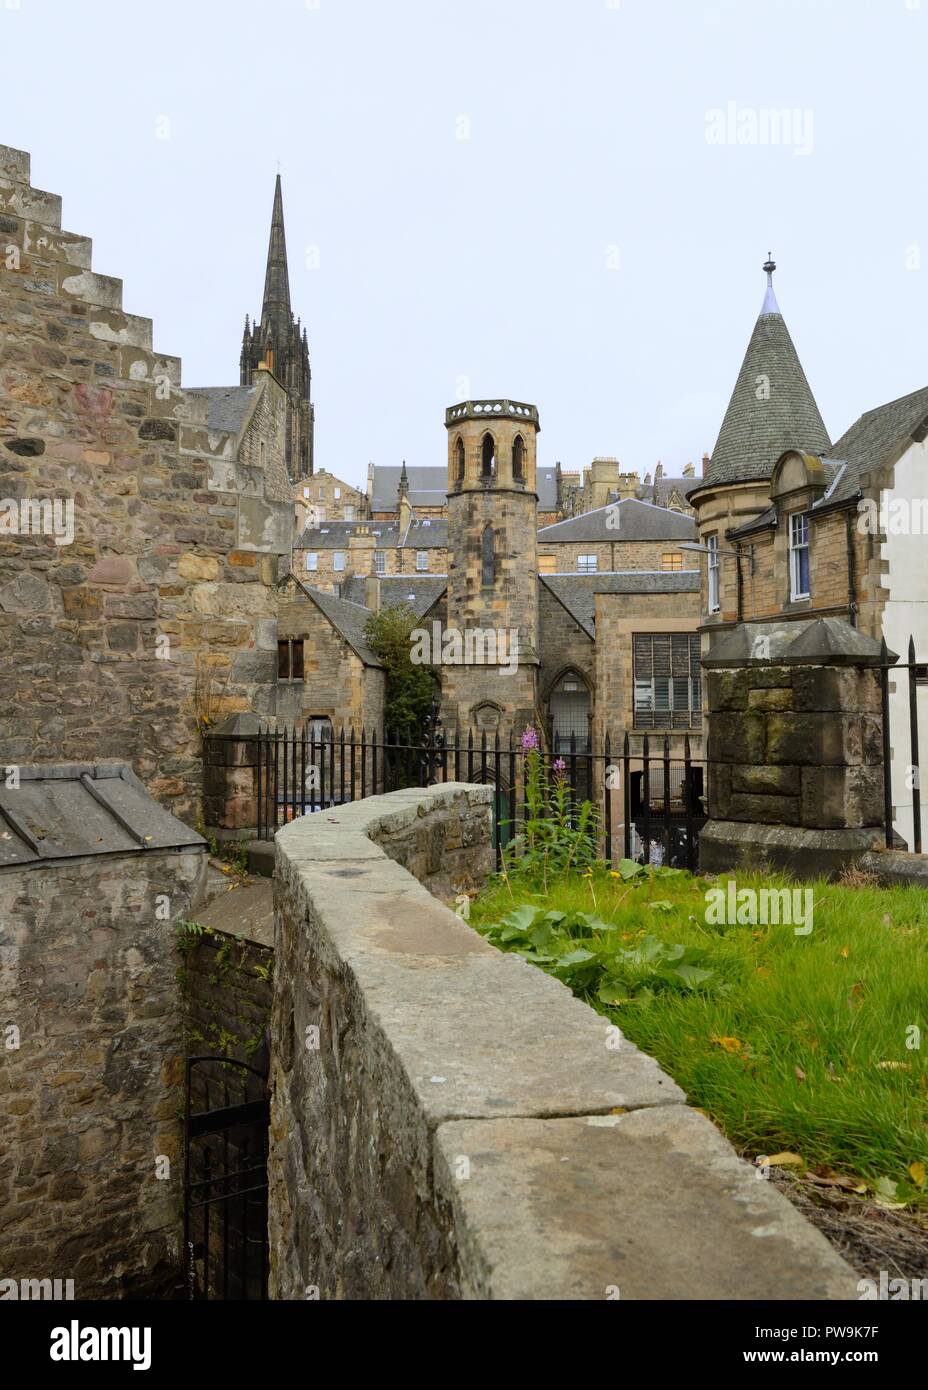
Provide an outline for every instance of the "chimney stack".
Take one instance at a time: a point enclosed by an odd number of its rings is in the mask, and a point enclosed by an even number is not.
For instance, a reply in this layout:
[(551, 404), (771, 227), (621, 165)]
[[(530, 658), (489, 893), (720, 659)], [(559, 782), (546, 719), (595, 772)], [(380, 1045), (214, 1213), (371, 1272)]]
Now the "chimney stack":
[(704, 453), (702, 460), (702, 477), (705, 478), (710, 461), (710, 456), (708, 453)]
[(379, 576), (375, 574), (368, 574), (365, 579), (365, 606), (373, 612), (378, 614), (381, 610), (381, 581)]

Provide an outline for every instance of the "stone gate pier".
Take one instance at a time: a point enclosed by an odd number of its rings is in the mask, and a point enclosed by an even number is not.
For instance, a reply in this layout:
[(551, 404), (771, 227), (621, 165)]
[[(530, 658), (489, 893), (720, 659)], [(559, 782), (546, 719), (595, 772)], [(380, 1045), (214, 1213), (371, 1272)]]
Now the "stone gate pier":
[(699, 868), (713, 873), (743, 867), (770, 867), (808, 878), (834, 875), (863, 855), (884, 845), (883, 810), (883, 729), (880, 682), (881, 644), (840, 619), (822, 618), (817, 620), (742, 624), (720, 639), (701, 663), (707, 671), (709, 818), (700, 835)]

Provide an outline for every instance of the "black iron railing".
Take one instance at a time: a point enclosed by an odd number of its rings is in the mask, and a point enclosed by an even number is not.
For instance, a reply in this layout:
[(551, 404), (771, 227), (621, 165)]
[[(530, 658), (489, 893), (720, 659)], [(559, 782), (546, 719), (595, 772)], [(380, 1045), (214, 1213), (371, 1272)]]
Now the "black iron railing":
[[(257, 838), (270, 839), (290, 820), (374, 795), (454, 781), (492, 784), (495, 840), (498, 863), (505, 845), (522, 830), (526, 817), (527, 752), (519, 738), (457, 729), (449, 736), (439, 725), (427, 735), (411, 741), (389, 732), (343, 729), (324, 739), (313, 738), (305, 729), (268, 729), (251, 736), (211, 735), (206, 740), (206, 759), (217, 765), (253, 768)], [(576, 736), (554, 738), (539, 752), (549, 781), (558, 770), (572, 790), (573, 807), (588, 799), (597, 809), (600, 852), (611, 863), (617, 856), (696, 868), (698, 832), (705, 820), (703, 763), (691, 757), (689, 737), (683, 739), (683, 756), (671, 756), (670, 737), (625, 734), (615, 745), (609, 735), (598, 748)], [(229, 749), (230, 739), (242, 747)]]

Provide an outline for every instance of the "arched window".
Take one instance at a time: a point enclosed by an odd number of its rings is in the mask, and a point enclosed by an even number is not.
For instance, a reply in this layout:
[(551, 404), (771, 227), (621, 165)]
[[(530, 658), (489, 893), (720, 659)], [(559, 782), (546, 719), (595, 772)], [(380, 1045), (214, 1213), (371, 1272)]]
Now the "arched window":
[(465, 475), (465, 453), (463, 441), (459, 436), (456, 444), (455, 451), (455, 465), (456, 481), (459, 485), (463, 484)]
[(488, 524), (485, 528), (482, 535), (482, 586), (491, 588), (495, 582), (495, 539), (492, 525)]
[(525, 481), (525, 450), (524, 441), (521, 435), (517, 435), (513, 443), (512, 456), (512, 476), (515, 481)]
[(496, 477), (496, 460), (495, 445), (492, 435), (488, 433), (484, 436), (482, 443), (481, 468), (481, 479), (491, 479)]

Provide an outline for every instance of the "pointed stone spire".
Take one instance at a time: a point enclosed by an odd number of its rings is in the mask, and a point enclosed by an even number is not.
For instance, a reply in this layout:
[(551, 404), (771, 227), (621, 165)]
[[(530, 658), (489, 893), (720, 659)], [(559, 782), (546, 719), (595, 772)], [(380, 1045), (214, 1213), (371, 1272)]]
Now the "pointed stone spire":
[(769, 479), (777, 459), (790, 447), (821, 456), (831, 449), (830, 439), (774, 293), (771, 279), (776, 266), (770, 257), (764, 266), (768, 282), (764, 300), (704, 478), (703, 486)]
[(408, 496), (409, 488), (409, 484), (407, 468), (405, 459), (403, 460), (398, 488), (399, 497)]
[(262, 327), (274, 329), (275, 335), (282, 337), (290, 332), (292, 319), (288, 268), (283, 211), (281, 176), (277, 173), (267, 263), (262, 314)]

